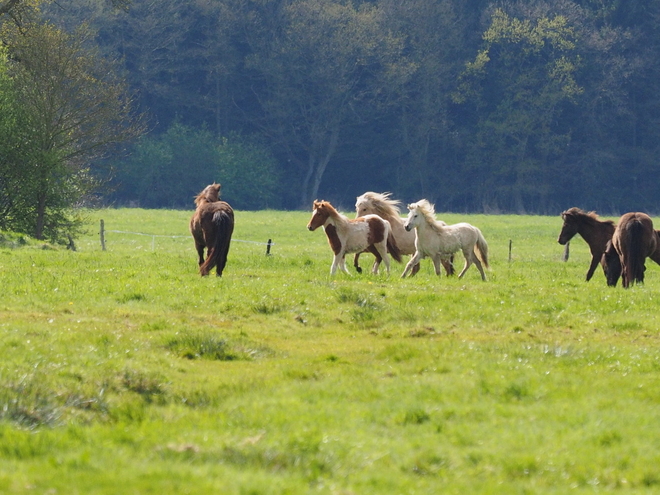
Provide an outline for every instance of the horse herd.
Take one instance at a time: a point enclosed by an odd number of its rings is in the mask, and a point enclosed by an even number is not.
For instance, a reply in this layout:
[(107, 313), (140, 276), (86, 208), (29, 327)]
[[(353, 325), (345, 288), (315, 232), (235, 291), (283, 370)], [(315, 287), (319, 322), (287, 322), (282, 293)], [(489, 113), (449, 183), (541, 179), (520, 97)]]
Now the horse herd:
[[(359, 259), (360, 253), (371, 252), (375, 257), (372, 273), (378, 273), (381, 262), (390, 274), (390, 256), (397, 262), (402, 262), (402, 255), (412, 255), (401, 276), (416, 275), (422, 259), (430, 257), (439, 276), (443, 267), (447, 275), (454, 275), (453, 256), (461, 250), (466, 263), (457, 277), (461, 278), (473, 263), (479, 270), (482, 280), (486, 280), (484, 268), (489, 268), (487, 243), (479, 228), (465, 222), (449, 225), (435, 219), (434, 206), (425, 199), (408, 205), (408, 217), (403, 219), (400, 214), (400, 202), (391, 199), (389, 193), (366, 192), (356, 199), (356, 219), (351, 219), (340, 213), (328, 201), (314, 201), (312, 215), (307, 227), (311, 232), (322, 226), (334, 255), (330, 271), (333, 276), (338, 269), (347, 273), (345, 255), (354, 253), (354, 267), (360, 273)], [(580, 234), (590, 247), (592, 258), (586, 277), (587, 282), (591, 279), (599, 263), (602, 265), (608, 285), (615, 286), (620, 277), (625, 288), (644, 280), (645, 262), (647, 256), (660, 265), (660, 231), (655, 231), (650, 216), (639, 212), (625, 213), (616, 225), (610, 220), (602, 220), (594, 213), (574, 207), (562, 212), (563, 225), (557, 242), (565, 246), (576, 234)], [(234, 223), (234, 214), (230, 204), (219, 200), (221, 184), (212, 183), (195, 197), (196, 210), (190, 221), (190, 229), (198, 253), (200, 274), (206, 277), (215, 266), (217, 275), (221, 276), (226, 264)], [(208, 253), (204, 259), (204, 248)]]
[(593, 212), (588, 212), (575, 207), (565, 210), (561, 215), (564, 223), (558, 239), (559, 243), (564, 245), (579, 233), (588, 244), (593, 257), (586, 277), (587, 282), (591, 279), (598, 264), (602, 265), (608, 285), (615, 287), (620, 277), (624, 288), (644, 281), (645, 261), (647, 256), (660, 265), (660, 232), (654, 229), (653, 222), (647, 214), (639, 212), (630, 212), (623, 215), (616, 225), (611, 220), (602, 220)]
[(473, 263), (485, 281), (484, 265), (488, 269), (488, 246), (480, 230), (467, 223), (448, 225), (436, 220), (433, 206), (426, 199), (408, 205), (409, 214), (405, 220), (400, 217), (398, 201), (391, 200), (388, 194), (368, 192), (357, 198), (356, 206), (357, 218), (351, 219), (341, 214), (327, 201), (314, 201), (312, 217), (306, 227), (311, 231), (323, 226), (334, 256), (330, 274), (335, 274), (337, 268), (347, 273), (344, 255), (355, 252), (354, 265), (359, 272), (358, 256), (363, 252), (370, 252), (377, 257), (371, 272), (377, 273), (380, 263), (384, 262), (388, 275), (390, 271), (389, 253), (397, 261), (401, 261), (401, 254), (413, 254), (401, 277), (418, 273), (420, 260), (427, 257), (432, 259), (436, 274), (440, 274), (443, 265), (448, 276), (453, 274), (453, 255), (461, 250), (466, 262), (459, 275), (460, 279)]

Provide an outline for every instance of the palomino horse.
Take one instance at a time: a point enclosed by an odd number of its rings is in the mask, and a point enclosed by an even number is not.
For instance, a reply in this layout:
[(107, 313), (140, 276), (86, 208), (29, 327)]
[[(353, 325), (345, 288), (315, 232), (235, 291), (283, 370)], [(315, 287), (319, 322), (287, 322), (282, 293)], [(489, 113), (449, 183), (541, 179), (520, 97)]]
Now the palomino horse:
[[(190, 229), (199, 258), (199, 269), (202, 276), (208, 275), (212, 269), (216, 266), (216, 275), (221, 276), (226, 264), (232, 234), (234, 227), (234, 212), (229, 204), (219, 200), (220, 184), (212, 183), (196, 196), (195, 201), (197, 208), (190, 222)], [(207, 247), (207, 256), (205, 261), (203, 252)]]
[(399, 250), (392, 235), (390, 223), (376, 215), (368, 215), (352, 220), (341, 214), (327, 201), (313, 201), (313, 213), (307, 227), (311, 232), (322, 225), (334, 254), (334, 258), (331, 268), (331, 275), (335, 275), (337, 267), (348, 274), (345, 263), (345, 254), (350, 253), (361, 252), (371, 247), (377, 256), (372, 272), (377, 274), (380, 261), (384, 261), (388, 275), (390, 271), (390, 262), (388, 250), (396, 261), (401, 261)]
[(627, 288), (636, 282), (644, 283), (645, 257), (649, 257), (660, 265), (660, 231), (654, 230), (652, 221), (647, 214), (636, 212), (632, 212), (623, 215), (603, 256), (603, 261), (606, 266), (607, 285), (615, 286), (621, 276), (623, 288)]
[[(415, 245), (415, 232), (404, 229), (404, 220), (400, 215), (400, 201), (390, 199), (390, 193), (386, 193), (367, 192), (357, 197), (356, 206), (357, 218), (369, 214), (375, 214), (388, 221), (392, 228), (392, 233), (401, 254), (408, 255), (412, 255), (416, 252)], [(441, 260), (447, 275), (452, 275), (455, 273), (452, 263), (453, 257), (449, 260)], [(361, 271), (358, 261), (360, 253), (356, 253), (354, 257), (354, 265), (359, 274)], [(413, 267), (411, 276), (415, 276), (420, 267), (419, 263)]]
[(615, 229), (615, 223), (610, 220), (600, 220), (594, 212), (587, 212), (577, 207), (573, 207), (561, 213), (564, 224), (558, 238), (558, 243), (565, 246), (576, 234), (580, 234), (589, 246), (592, 256), (591, 264), (586, 276), (586, 282), (591, 279), (599, 262), (601, 263), (606, 274), (607, 272), (603, 255)]
[(473, 263), (477, 266), (483, 281), (487, 280), (481, 263), (488, 269), (488, 246), (481, 232), (478, 228), (466, 223), (460, 223), (453, 225), (446, 225), (436, 221), (434, 207), (427, 200), (423, 199), (415, 203), (408, 205), (409, 214), (404, 224), (406, 230), (416, 229), (416, 252), (406, 266), (401, 277), (405, 277), (415, 264), (425, 257), (430, 257), (434, 263), (436, 274), (440, 275), (440, 261), (461, 250), (465, 258), (465, 265), (459, 275), (460, 279)]
[[(622, 269), (620, 259), (618, 254), (612, 245), (612, 241), (609, 241), (605, 252), (603, 255), (603, 262), (606, 268), (606, 272), (607, 284), (610, 286), (616, 286), (621, 275)], [(648, 257), (660, 266), (660, 230), (655, 230), (657, 243), (655, 251)]]

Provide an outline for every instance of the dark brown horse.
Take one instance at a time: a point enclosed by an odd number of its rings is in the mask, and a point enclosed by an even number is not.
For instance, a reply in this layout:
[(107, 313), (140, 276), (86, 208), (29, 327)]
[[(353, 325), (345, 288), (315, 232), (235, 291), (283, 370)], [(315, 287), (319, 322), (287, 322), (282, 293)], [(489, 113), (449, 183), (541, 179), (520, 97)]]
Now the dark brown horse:
[[(607, 265), (606, 273), (609, 285), (615, 285), (620, 272), (623, 287), (627, 288), (636, 283), (644, 283), (645, 261), (647, 257), (651, 257), (657, 262), (660, 258), (658, 251), (658, 233), (653, 228), (653, 222), (648, 215), (638, 212), (631, 212), (625, 214), (621, 217), (613, 235), (611, 242), (603, 258)], [(616, 255), (618, 255), (619, 265), (616, 264)]]
[[(234, 212), (229, 204), (219, 200), (221, 184), (212, 183), (196, 196), (195, 201), (197, 208), (190, 222), (190, 230), (195, 242), (195, 246), (199, 257), (199, 269), (202, 276), (208, 275), (212, 269), (216, 266), (216, 275), (221, 276), (226, 264), (232, 234), (234, 227)], [(205, 261), (203, 252), (207, 247), (207, 256)]]
[(591, 264), (586, 276), (586, 282), (591, 279), (599, 262), (601, 263), (606, 274), (607, 274), (606, 267), (603, 257), (605, 251), (608, 243), (612, 237), (615, 230), (614, 222), (610, 220), (600, 220), (595, 212), (588, 212), (576, 207), (564, 211), (561, 215), (564, 223), (558, 239), (559, 244), (564, 245), (568, 243), (576, 234), (580, 234), (589, 246), (592, 256)]
[[(620, 258), (618, 254), (610, 241), (607, 246), (607, 248), (603, 256), (603, 261), (606, 266), (606, 277), (608, 286), (616, 286), (620, 277), (621, 277), (622, 269)], [(656, 238), (656, 249), (648, 257), (660, 266), (660, 230), (655, 230)]]

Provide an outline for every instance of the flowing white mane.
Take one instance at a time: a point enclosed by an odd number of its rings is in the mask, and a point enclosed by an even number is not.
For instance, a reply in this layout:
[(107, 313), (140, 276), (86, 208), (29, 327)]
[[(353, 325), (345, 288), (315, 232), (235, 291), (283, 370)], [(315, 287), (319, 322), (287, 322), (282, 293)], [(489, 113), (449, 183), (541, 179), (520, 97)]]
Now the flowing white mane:
[(431, 226), (435, 228), (437, 223), (435, 216), (435, 212), (434, 207), (428, 200), (423, 199), (415, 203), (410, 204), (408, 207), (409, 210), (416, 210), (423, 215), (426, 222)]
[(358, 209), (360, 204), (364, 203), (368, 204), (372, 213), (376, 214), (382, 218), (395, 217), (399, 217), (400, 213), (400, 201), (390, 199), (391, 193), (386, 193), (366, 192), (357, 198), (356, 207)]

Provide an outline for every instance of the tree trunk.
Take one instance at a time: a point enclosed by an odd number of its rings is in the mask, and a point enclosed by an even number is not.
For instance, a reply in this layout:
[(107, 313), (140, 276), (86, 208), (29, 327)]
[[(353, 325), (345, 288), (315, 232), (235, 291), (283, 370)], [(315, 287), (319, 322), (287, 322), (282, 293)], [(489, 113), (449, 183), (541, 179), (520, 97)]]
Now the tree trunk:
[(37, 210), (37, 219), (35, 229), (35, 238), (41, 240), (43, 239), (43, 234), (45, 223), (46, 196), (47, 195), (41, 193), (38, 197)]
[[(301, 198), (301, 208), (304, 210), (309, 208), (311, 204), (317, 197), (322, 178), (327, 166), (335, 152), (338, 144), (340, 126), (336, 123), (328, 135), (324, 137), (322, 145), (325, 149), (319, 153), (310, 153), (306, 175), (302, 185)], [(316, 157), (321, 154), (320, 158)]]

